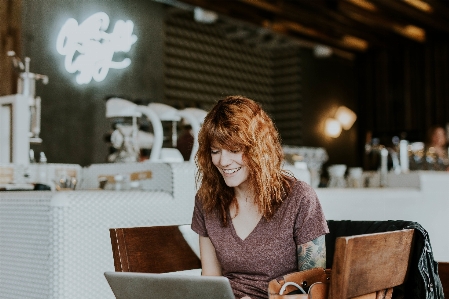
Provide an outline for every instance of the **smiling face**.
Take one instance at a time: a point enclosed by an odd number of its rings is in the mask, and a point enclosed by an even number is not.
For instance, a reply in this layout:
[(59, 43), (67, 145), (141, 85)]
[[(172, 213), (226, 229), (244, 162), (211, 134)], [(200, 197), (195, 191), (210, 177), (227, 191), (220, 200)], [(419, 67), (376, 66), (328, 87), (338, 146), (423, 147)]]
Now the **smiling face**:
[(212, 162), (218, 170), (223, 177), (227, 186), (229, 187), (240, 188), (245, 187), (247, 182), (249, 172), (248, 168), (245, 164), (242, 151), (235, 151), (222, 148), (218, 146), (211, 146), (211, 154)]

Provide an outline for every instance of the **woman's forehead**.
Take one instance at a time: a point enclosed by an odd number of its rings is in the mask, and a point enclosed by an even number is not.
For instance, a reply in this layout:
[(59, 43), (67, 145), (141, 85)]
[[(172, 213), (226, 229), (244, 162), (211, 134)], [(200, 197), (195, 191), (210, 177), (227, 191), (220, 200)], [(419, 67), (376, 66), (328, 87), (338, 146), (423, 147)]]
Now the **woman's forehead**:
[(221, 143), (216, 140), (212, 140), (209, 147), (218, 149), (220, 148), (230, 150), (230, 149), (234, 150), (236, 149), (240, 149), (242, 146), (236, 142), (232, 141), (231, 141), (227, 143)]
[(218, 143), (214, 141), (213, 140), (210, 144), (210, 147), (213, 148), (221, 148), (222, 146)]

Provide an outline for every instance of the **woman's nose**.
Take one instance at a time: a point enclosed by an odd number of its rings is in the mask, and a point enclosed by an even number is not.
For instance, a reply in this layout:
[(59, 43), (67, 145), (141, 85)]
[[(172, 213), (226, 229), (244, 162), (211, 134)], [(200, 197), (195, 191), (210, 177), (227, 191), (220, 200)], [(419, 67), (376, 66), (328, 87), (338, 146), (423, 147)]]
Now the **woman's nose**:
[(231, 164), (232, 163), (231, 159), (230, 154), (227, 150), (222, 150), (221, 152), (220, 161), (219, 161), (221, 166), (227, 166)]

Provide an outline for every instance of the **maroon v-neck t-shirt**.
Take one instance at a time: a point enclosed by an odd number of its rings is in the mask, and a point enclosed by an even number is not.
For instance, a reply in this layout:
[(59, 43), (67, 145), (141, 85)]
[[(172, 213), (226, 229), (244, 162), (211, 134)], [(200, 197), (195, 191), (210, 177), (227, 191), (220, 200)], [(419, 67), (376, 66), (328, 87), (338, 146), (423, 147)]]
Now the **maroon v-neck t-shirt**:
[(253, 299), (268, 298), (267, 290), (269, 281), (273, 279), (298, 270), (296, 250), (298, 245), (304, 244), (317, 238), (329, 232), (321, 205), (313, 188), (304, 182), (300, 181), (294, 181), (289, 196), (285, 198), (278, 210), (269, 222), (263, 216), (252, 232), (243, 240), (237, 235), (231, 220), (227, 227), (223, 227), (216, 213), (205, 213), (200, 200), (196, 198), (191, 227), (199, 235), (210, 239), (215, 248), (216, 254), (222, 268), (222, 274), (229, 279), (236, 298), (249, 296)]

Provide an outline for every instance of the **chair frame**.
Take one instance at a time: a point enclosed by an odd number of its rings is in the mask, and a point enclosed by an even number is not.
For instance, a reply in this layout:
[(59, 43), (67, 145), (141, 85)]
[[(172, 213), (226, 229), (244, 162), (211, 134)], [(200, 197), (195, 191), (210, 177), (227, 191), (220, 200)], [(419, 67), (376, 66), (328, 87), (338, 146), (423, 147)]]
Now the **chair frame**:
[[(171, 226), (134, 227), (130, 228), (110, 228), (110, 234), (115, 270), (117, 272), (131, 272), (160, 273), (171, 272), (201, 268), (201, 264), (200, 260), (185, 240), (177, 225)], [(158, 244), (164, 244), (162, 247)]]
[(356, 298), (360, 296), (378, 292), (383, 292), (387, 298), (391, 296), (392, 288), (400, 285), (405, 282), (411, 257), (413, 243), (414, 229), (403, 229), (403, 230), (343, 237), (336, 238), (336, 243), (332, 268), (332, 274), (329, 298), (334, 299), (339, 299)]

